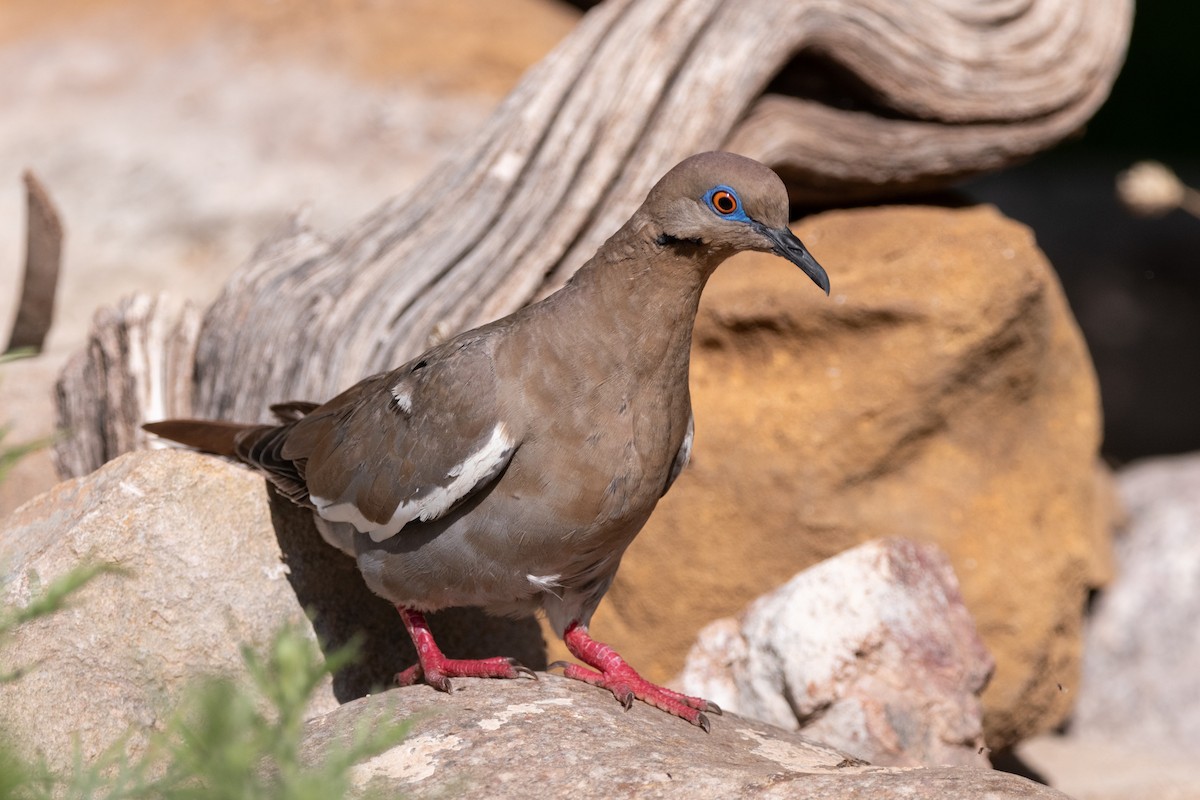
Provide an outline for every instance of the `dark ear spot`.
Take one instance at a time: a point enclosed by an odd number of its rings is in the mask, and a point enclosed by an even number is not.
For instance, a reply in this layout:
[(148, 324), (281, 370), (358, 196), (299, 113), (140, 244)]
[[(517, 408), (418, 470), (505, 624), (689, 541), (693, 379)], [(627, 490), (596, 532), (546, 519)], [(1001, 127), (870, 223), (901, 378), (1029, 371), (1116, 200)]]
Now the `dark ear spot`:
[(699, 246), (703, 244), (703, 241), (700, 237), (684, 239), (672, 236), (664, 232), (659, 235), (655, 241), (658, 246), (663, 247), (685, 245)]

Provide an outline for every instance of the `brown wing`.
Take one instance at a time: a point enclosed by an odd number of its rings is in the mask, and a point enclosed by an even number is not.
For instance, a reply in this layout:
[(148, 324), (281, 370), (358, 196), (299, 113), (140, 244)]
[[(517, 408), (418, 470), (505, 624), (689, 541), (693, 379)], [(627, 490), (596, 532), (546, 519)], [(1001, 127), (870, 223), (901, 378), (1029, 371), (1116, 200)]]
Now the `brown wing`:
[(275, 475), (274, 480), (299, 481), (307, 492), (305, 498), (325, 520), (350, 523), (379, 541), (393, 535), (412, 519), (428, 520), (440, 517), (504, 470), (518, 444), (519, 433), (500, 414), (491, 344), (487, 335), (466, 336), (446, 343), (396, 370), (369, 378), (298, 420), (254, 437), (243, 457)]

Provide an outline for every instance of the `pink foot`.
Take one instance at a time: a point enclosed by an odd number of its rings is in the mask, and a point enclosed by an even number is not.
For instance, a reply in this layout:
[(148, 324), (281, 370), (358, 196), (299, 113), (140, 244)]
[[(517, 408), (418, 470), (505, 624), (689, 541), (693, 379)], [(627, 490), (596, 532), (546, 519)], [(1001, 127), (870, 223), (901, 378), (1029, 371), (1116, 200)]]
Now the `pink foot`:
[(572, 622), (564, 634), (564, 641), (572, 654), (595, 669), (558, 661), (553, 666), (561, 666), (564, 676), (608, 689), (628, 710), (635, 698), (696, 725), (709, 732), (712, 727), (704, 711), (720, 715), (722, 710), (714, 703), (674, 691), (650, 682), (642, 677), (612, 648), (591, 638), (586, 628), (577, 622)]
[(421, 612), (401, 606), (396, 607), (417, 650), (419, 663), (402, 671), (394, 677), (399, 686), (413, 685), (423, 678), (426, 683), (436, 689), (447, 692), (451, 690), (450, 677), (513, 678), (527, 676), (536, 679), (536, 674), (512, 658), (500, 657), (481, 659), (447, 659), (434, 640), (425, 617)]

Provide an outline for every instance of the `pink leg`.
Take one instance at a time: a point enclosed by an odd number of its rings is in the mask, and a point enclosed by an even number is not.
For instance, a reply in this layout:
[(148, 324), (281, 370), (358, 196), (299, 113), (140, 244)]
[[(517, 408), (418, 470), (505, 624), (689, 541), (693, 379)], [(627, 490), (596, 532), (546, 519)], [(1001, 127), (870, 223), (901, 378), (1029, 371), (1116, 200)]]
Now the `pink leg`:
[(573, 621), (564, 632), (564, 641), (572, 654), (595, 669), (558, 661), (554, 666), (561, 666), (566, 677), (609, 689), (628, 710), (635, 698), (701, 727), (707, 732), (712, 728), (704, 711), (720, 714), (721, 710), (717, 705), (701, 698), (691, 697), (652, 683), (642, 677), (612, 648), (591, 638), (586, 627)]
[(483, 659), (447, 659), (436, 643), (423, 613), (398, 605), (396, 607), (417, 650), (419, 663), (395, 675), (396, 683), (401, 686), (412, 685), (423, 677), (426, 683), (436, 689), (447, 692), (451, 690), (450, 677), (516, 678), (525, 675), (537, 679), (535, 674), (512, 658), (502, 657)]

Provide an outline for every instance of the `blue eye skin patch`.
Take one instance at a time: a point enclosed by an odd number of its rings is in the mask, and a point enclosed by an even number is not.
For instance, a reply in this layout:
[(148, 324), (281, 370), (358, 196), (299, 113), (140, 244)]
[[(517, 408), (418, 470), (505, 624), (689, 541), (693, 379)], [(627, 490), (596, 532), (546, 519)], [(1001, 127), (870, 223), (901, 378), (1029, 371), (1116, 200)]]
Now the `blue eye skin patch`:
[[(735, 190), (728, 186), (724, 185), (717, 185), (706, 192), (704, 196), (704, 201), (711, 210), (721, 218), (731, 220), (745, 222), (749, 223), (753, 220), (745, 213), (741, 199)], [(723, 191), (733, 196), (737, 203), (737, 208), (731, 213), (726, 214), (717, 209), (713, 202), (713, 196), (717, 193)]]

